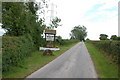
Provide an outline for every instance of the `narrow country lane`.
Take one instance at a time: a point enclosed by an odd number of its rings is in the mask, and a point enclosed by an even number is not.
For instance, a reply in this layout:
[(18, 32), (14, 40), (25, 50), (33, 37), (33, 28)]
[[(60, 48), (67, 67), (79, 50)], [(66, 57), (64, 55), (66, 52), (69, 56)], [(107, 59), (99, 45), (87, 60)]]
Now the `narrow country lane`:
[(90, 56), (84, 43), (85, 42), (81, 42), (77, 44), (68, 50), (60, 56), (51, 62), (35, 72), (28, 76), (27, 78), (97, 78), (97, 74), (94, 67), (93, 63)]

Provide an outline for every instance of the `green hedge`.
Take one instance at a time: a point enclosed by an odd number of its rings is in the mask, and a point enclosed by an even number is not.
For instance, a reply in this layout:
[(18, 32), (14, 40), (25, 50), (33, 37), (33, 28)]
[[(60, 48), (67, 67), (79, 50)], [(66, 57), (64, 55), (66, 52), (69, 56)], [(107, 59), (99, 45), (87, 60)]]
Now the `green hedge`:
[(13, 69), (11, 68), (14, 66), (20, 66), (20, 64), (23, 60), (25, 58), (31, 54), (31, 52), (35, 50), (34, 48), (34, 44), (30, 35), (26, 35), (24, 36), (18, 37), (14, 37), (6, 36), (2, 37), (2, 71), (5, 72)]
[(63, 41), (63, 45), (68, 45), (73, 43), (80, 42), (80, 40), (72, 40), (64, 39)]
[(115, 63), (120, 64), (119, 60), (120, 62), (119, 58), (120, 60), (120, 41), (88, 41), (88, 42), (93, 44), (94, 45), (99, 49), (105, 51), (103, 52), (107, 52), (106, 53)]
[(62, 39), (60, 40), (56, 40), (54, 43), (54, 44), (59, 45), (68, 45), (74, 43), (79, 42), (79, 40), (72, 40), (66, 39)]

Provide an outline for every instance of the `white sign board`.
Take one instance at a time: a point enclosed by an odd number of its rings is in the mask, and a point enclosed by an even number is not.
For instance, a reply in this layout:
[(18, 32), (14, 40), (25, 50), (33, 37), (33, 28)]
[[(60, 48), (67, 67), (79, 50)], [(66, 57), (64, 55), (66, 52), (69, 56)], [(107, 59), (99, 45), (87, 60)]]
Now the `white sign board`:
[(46, 37), (46, 41), (54, 41), (54, 36), (52, 35), (47, 35)]
[(53, 50), (56, 51), (61, 49), (59, 48), (49, 48), (39, 47), (39, 50)]

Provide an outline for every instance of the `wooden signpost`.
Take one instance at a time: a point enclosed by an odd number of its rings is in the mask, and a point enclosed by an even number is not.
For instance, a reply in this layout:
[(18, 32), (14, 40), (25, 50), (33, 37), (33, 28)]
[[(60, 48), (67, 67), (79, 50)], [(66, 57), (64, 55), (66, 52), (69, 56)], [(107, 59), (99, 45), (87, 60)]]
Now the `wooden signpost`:
[[(44, 50), (43, 56), (44, 55), (52, 55), (52, 50), (56, 51), (61, 49), (59, 48), (54, 48), (54, 45), (52, 44), (47, 44), (45, 48), (44, 47), (40, 47), (39, 50)], [(56, 30), (44, 30), (45, 38), (46, 41), (55, 41), (56, 34)]]
[(56, 31), (57, 30), (46, 30), (44, 31), (45, 35), (45, 40), (48, 41), (55, 41)]

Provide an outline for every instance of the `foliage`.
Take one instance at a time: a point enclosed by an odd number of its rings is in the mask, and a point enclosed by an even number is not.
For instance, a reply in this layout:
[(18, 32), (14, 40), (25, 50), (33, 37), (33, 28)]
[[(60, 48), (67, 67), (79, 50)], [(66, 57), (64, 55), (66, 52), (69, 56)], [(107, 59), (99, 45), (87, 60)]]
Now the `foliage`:
[(64, 39), (62, 41), (62, 45), (68, 45), (74, 43), (79, 42), (79, 40), (75, 40), (74, 38), (74, 40)]
[[(2, 11), (2, 1), (0, 1), (0, 11)], [(2, 22), (2, 14), (0, 14), (0, 23), (3, 23)], [(0, 25), (1, 25), (2, 24), (0, 24)]]
[[(2, 5), (2, 24), (3, 24), (2, 28), (7, 31), (6, 32), (3, 37), (3, 46), (2, 44), (3, 52), (3, 68), (3, 72), (7, 72), (8, 71), (13, 70), (12, 66), (20, 66), (20, 63), (31, 54), (31, 52), (35, 51), (39, 46), (43, 46), (46, 43), (42, 35), (43, 33), (43, 31), (46, 27), (45, 23), (44, 25), (44, 20), (39, 18), (37, 14), (38, 9), (40, 5), (37, 4), (33, 2), (25, 2), (27, 3), (21, 2), (3, 2)], [(58, 27), (59, 25), (58, 23), (62, 20), (57, 18), (54, 20), (53, 21), (53, 25), (54, 27)], [(46, 1), (44, 0), (43, 0), (42, 1)], [(44, 3), (46, 2), (42, 2)]]
[(58, 47), (59, 46), (67, 45), (66, 46), (73, 43), (79, 42), (79, 40), (73, 39), (72, 40), (66, 39), (62, 39), (61, 35), (60, 37), (59, 35), (55, 42), (52, 43), (54, 44)]
[(12, 67), (15, 66), (19, 66), (23, 59), (29, 56), (31, 53), (32, 52), (35, 50), (34, 46), (35, 46), (33, 42), (32, 38), (28, 33), (27, 35), (19, 37), (15, 37), (5, 36), (2, 38), (3, 43), (2, 46), (2, 60), (3, 58), (2, 62), (3, 70), (2, 68), (3, 72), (4, 72), (12, 70)]
[(38, 9), (38, 5), (36, 3), (32, 2), (28, 2), (28, 4), (27, 2), (29, 10), (33, 13), (31, 14), (36, 14), (36, 13)]
[(116, 35), (112, 35), (110, 39), (113, 40), (117, 40), (117, 36)]
[(61, 36), (57, 36), (56, 42), (61, 45), (63, 44), (63, 40)]
[(117, 40), (120, 41), (120, 37), (117, 37)]
[(110, 57), (112, 60), (114, 62), (118, 64), (120, 64), (120, 62), (117, 62), (120, 60), (118, 60), (120, 57), (119, 52), (120, 54), (120, 42), (118, 41), (88, 41), (91, 43), (101, 50), (102, 50), (107, 53), (105, 54)]
[(14, 2), (3, 2), (2, 5), (2, 14), (3, 12), (2, 17), (2, 24), (3, 24), (2, 28), (3, 28), (7, 31), (6, 34), (7, 35), (15, 35), (13, 36), (23, 35), (25, 33), (26, 29), (25, 22), (24, 23), (25, 17), (25, 13), (24, 15), (25, 9), (26, 8), (22, 5), (25, 5), (21, 2), (16, 3)]
[(110, 39), (112, 40), (116, 40), (120, 41), (120, 37), (117, 37), (117, 35), (112, 35)]
[(32, 57), (25, 58), (24, 62), (20, 64), (24, 66), (22, 67), (17, 67), (19, 66), (16, 67), (12, 67), (14, 68), (14, 72), (12, 69), (11, 72), (4, 72), (2, 75), (3, 78), (13, 78), (11, 79), (16, 78), (24, 78), (36, 70), (42, 67), (47, 64), (53, 60), (57, 57), (61, 55), (62, 54), (71, 47), (75, 45), (77, 42), (74, 42), (74, 43), (67, 45), (62, 45), (60, 46), (60, 50), (58, 51), (53, 51), (53, 54), (56, 56), (43, 56), (43, 51), (36, 51), (32, 53), (31, 54)]
[(38, 16), (35, 14), (37, 14), (38, 6), (36, 3), (30, 2), (25, 3), (23, 2), (3, 2), (2, 12), (3, 14), (2, 16), (3, 18), (2, 24), (3, 23), (2, 29), (3, 27), (6, 31), (7, 32), (3, 35), (14, 36), (21, 36), (26, 34), (30, 34), (33, 40), (34, 44), (36, 44), (36, 47), (40, 46), (41, 44), (42, 46), (41, 42), (43, 41), (43, 37), (41, 35), (46, 26), (46, 25), (42, 23), (45, 22), (41, 19), (38, 20)]
[(61, 36), (57, 36), (57, 39), (61, 40), (63, 38)]
[(90, 40), (88, 37), (86, 40)]
[(97, 50), (97, 46), (96, 48), (93, 44), (92, 45), (90, 41), (90, 43), (87, 42), (85, 43), (88, 50), (94, 63), (96, 71), (97, 71), (98, 77), (99, 78), (116, 78), (117, 80), (118, 76), (118, 72), (119, 73), (118, 69), (118, 65), (117, 65), (113, 63), (112, 63), (111, 59), (110, 59), (106, 56), (105, 56), (104, 52), (99, 50), (98, 48)]
[[(2, 24), (3, 24), (2, 28), (7, 31), (6, 32), (3, 37), (2, 42), (3, 40), (2, 49), (2, 54), (3, 64), (2, 62), (3, 70), (2, 68), (3, 72), (4, 73), (8, 71), (12, 71), (14, 66), (21, 66), (22, 61), (30, 55), (31, 55), (31, 52), (35, 51), (40, 46), (44, 45), (45, 43), (45, 41), (43, 37), (42, 36), (44, 28), (45, 30), (46, 25), (44, 24), (44, 20), (39, 18), (38, 20), (38, 17), (37, 12), (38, 8), (38, 4), (31, 2), (25, 2), (27, 3), (21, 2), (3, 2), (2, 5)], [(43, 1), (45, 0), (41, 0)]]
[(57, 17), (53, 19), (51, 25), (50, 23), (51, 28), (57, 28), (57, 27), (62, 25), (58, 24), (61, 22), (61, 19)]
[(108, 35), (104, 34), (100, 34), (100, 35), (99, 39), (102, 40), (108, 40), (108, 37), (107, 39)]
[(77, 25), (79, 26), (75, 26), (73, 30), (71, 30), (71, 35), (70, 33), (71, 39), (76, 39), (81, 40), (79, 41), (85, 40), (86, 35), (87, 36), (86, 28), (87, 27), (83, 26)]

